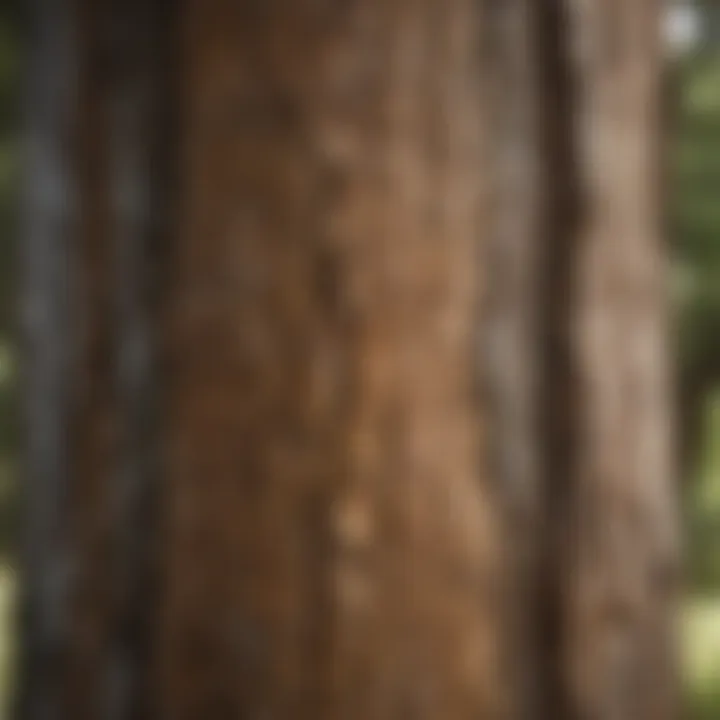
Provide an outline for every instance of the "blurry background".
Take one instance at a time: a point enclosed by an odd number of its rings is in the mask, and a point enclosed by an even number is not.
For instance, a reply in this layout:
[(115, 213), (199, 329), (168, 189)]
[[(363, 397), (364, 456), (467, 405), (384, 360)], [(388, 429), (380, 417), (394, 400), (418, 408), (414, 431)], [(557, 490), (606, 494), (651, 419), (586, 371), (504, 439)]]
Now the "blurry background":
[[(681, 427), (683, 435), (682, 479), (686, 518), (686, 565), (690, 591), (686, 605), (685, 640), (685, 667), (690, 717), (699, 720), (720, 720), (720, 5), (700, 2), (674, 2), (669, 5), (666, 21), (668, 55), (667, 86), (671, 175), (667, 208), (676, 274), (676, 304), (678, 323), (678, 389)], [(13, 525), (15, 518), (15, 456), (18, 432), (14, 410), (17, 381), (13, 336), (13, 250), (18, 182), (18, 149), (19, 93), (22, 44), (19, 19), (8, 2), (0, 3), (0, 702), (4, 702), (12, 682), (13, 598)]]
[(686, 566), (692, 594), (687, 603), (685, 667), (691, 703), (697, 718), (720, 718), (720, 6), (710, 3), (676, 3), (669, 11), (666, 25), (670, 51), (668, 77), (671, 146), (670, 221), (676, 273), (676, 301), (678, 328), (680, 423), (685, 446), (682, 466), (686, 519)]

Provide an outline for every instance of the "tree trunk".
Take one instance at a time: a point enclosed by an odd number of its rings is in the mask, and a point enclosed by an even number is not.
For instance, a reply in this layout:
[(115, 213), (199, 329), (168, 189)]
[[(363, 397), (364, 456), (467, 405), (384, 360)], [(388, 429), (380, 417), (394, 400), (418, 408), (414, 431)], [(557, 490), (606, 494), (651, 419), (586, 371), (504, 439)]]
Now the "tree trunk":
[[(653, 3), (630, 0), (371, 0), (355, 3), (230, 0), (83, 0), (74, 8), (36, 0), (40, 26), (31, 81), (28, 219), (24, 260), (28, 339), (24, 668), (19, 717), (29, 720), (288, 718), (320, 720), (494, 720), (660, 720), (675, 716), (672, 622), (677, 536), (672, 469), (664, 255), (658, 206), (659, 60)], [(54, 192), (78, 193), (77, 206)]]
[(69, 293), (70, 248), (77, 189), (68, 157), (73, 128), (76, 88), (73, 77), (77, 67), (73, 14), (68, 2), (45, 0), (32, 2), (33, 22), (29, 38), (34, 50), (28, 65), (26, 108), (24, 242), (19, 250), (24, 292), (21, 321), (27, 362), (24, 368), (25, 485), (23, 494), (24, 518), (22, 544), (23, 589), (21, 626), (23, 634), (21, 673), (25, 683), (18, 697), (19, 715), (36, 720), (61, 719), (65, 688), (61, 674), (70, 649), (69, 601), (71, 578), (71, 553), (69, 543), (69, 471), (67, 430), (70, 422), (70, 370), (72, 351)]
[(498, 613), (495, 520), (484, 475), (474, 351), (480, 296), (478, 253), (482, 215), (480, 83), (477, 49), (480, 28), (473, 1), (365, 3), (341, 10), (306, 2), (285, 2), (278, 7), (221, 0), (194, 0), (186, 9), (188, 127), (183, 152), (184, 202), (169, 342), (168, 480), (170, 499), (166, 612), (161, 635), (162, 713), (169, 718), (260, 716), (311, 718), (495, 718), (503, 692), (495, 678)]
[(163, 2), (116, 3), (81, 0), (73, 3), (36, 3), (32, 16), (30, 97), (28, 110), (29, 178), (27, 237), (23, 258), (28, 367), (25, 525), (27, 532), (24, 572), (23, 685), (18, 695), (18, 718), (146, 718), (152, 635), (157, 605), (154, 577), (157, 483), (155, 399), (159, 385), (154, 359), (157, 307), (163, 284), (156, 268), (167, 239), (169, 148), (172, 142), (172, 78), (167, 75), (173, 46), (171, 4)]
[(109, 239), (111, 231), (108, 172), (108, 96), (106, 35), (103, 31), (104, 7), (92, 0), (76, 3), (78, 56), (78, 93), (73, 168), (79, 190), (76, 211), (76, 236), (71, 246), (72, 264), (75, 269), (73, 293), (73, 339), (76, 343), (72, 376), (73, 404), (73, 421), (70, 426), (69, 460), (72, 503), (70, 515), (70, 543), (75, 565), (71, 603), (74, 643), (66, 667), (68, 690), (66, 700), (72, 714), (80, 720), (91, 720), (97, 716), (100, 692), (86, 692), (89, 687), (101, 688), (103, 681), (104, 647), (107, 627), (109, 574), (108, 559), (110, 527), (106, 504), (115, 462), (116, 399), (112, 374), (115, 343), (112, 315), (112, 260)]
[(650, 2), (582, 2), (571, 2), (570, 29), (575, 50), (575, 70), (578, 81), (578, 161), (583, 213), (579, 230), (572, 320), (579, 431), (571, 512), (567, 520), (567, 664), (574, 718), (675, 718), (677, 710), (672, 662), (678, 540), (669, 405), (670, 378), (667, 329), (667, 272), (658, 203), (661, 50), (657, 28), (659, 4)]

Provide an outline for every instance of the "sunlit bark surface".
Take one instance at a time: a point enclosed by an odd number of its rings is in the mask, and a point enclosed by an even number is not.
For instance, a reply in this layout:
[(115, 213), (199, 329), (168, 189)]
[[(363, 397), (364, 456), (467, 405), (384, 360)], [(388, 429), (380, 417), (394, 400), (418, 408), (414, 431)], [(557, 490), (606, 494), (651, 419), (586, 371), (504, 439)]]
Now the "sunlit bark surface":
[(474, 352), (480, 295), (478, 245), (481, 235), (482, 168), (477, 6), (468, 0), (444, 2), (369, 2), (336, 8), (308, 2), (259, 3), (198, 0), (188, 3), (185, 20), (187, 127), (183, 151), (184, 203), (167, 348), (171, 359), (167, 440), (167, 482), (170, 492), (166, 613), (160, 639), (164, 717), (457, 718), (496, 717), (502, 699), (495, 651), (499, 609), (493, 508), (484, 482), (482, 436)]
[(673, 667), (673, 624), (677, 571), (677, 543), (671, 430), (669, 423), (669, 378), (666, 321), (666, 271), (659, 205), (660, 51), (657, 28), (659, 4), (650, 2), (590, 2), (578, 0), (570, 4), (570, 26), (578, 85), (578, 158), (583, 211), (578, 237), (573, 333), (577, 379), (579, 433), (572, 510), (568, 531), (567, 673), (570, 679), (575, 716), (586, 718), (669, 718), (677, 716)]

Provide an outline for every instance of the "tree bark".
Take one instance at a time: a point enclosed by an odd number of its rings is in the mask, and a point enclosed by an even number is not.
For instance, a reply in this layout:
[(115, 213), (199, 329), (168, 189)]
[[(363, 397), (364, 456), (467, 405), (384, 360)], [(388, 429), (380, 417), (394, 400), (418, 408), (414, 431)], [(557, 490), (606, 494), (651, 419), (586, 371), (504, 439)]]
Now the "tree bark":
[(169, 163), (174, 147), (172, 78), (167, 75), (172, 53), (172, 2), (117, 3), (80, 0), (70, 4), (37, 3), (30, 13), (37, 27), (30, 44), (31, 72), (28, 124), (30, 145), (27, 238), (23, 257), (28, 366), (24, 524), (29, 538), (23, 568), (26, 621), (22, 630), (25, 659), (18, 696), (18, 718), (146, 718), (152, 635), (157, 603), (154, 583), (158, 522), (154, 508), (157, 494), (155, 397), (160, 386), (154, 355), (158, 304), (163, 285), (157, 264), (167, 242)]
[(33, 49), (28, 66), (26, 109), (24, 239), (20, 256), (23, 292), (22, 325), (25, 356), (24, 377), (25, 474), (23, 491), (22, 586), (22, 675), (25, 683), (18, 696), (18, 715), (29, 720), (50, 720), (63, 717), (61, 709), (65, 688), (61, 674), (71, 646), (72, 635), (68, 615), (72, 568), (69, 540), (68, 507), (69, 466), (67, 430), (71, 416), (70, 370), (72, 351), (69, 293), (70, 275), (70, 239), (72, 234), (76, 188), (68, 159), (72, 139), (76, 90), (74, 76), (77, 66), (73, 12), (68, 3), (38, 0), (32, 3), (33, 21), (28, 39)]
[(571, 1), (570, 28), (580, 92), (578, 97), (579, 179), (583, 202), (573, 297), (572, 335), (577, 383), (579, 432), (571, 510), (567, 523), (567, 670), (574, 718), (675, 718), (677, 714), (673, 663), (678, 541), (670, 411), (667, 318), (667, 272), (658, 201), (661, 49), (658, 30), (659, 4), (651, 2), (591, 2)]
[(541, 314), (539, 307), (543, 261), (543, 193), (541, 179), (545, 177), (541, 137), (542, 69), (539, 38), (540, 8), (535, 0), (507, 0), (501, 3), (486, 2), (484, 69), (488, 90), (486, 103), (492, 152), (486, 176), (491, 195), (489, 231), (484, 234), (481, 261), (485, 271), (485, 300), (481, 319), (480, 364), (484, 380), (485, 414), (492, 419), (486, 428), (487, 464), (489, 476), (499, 498), (508, 535), (513, 538), (513, 552), (508, 554), (505, 572), (513, 608), (506, 618), (509, 647), (505, 655), (514, 683), (512, 718), (536, 718), (543, 712), (547, 682), (543, 675), (547, 666), (543, 645), (544, 621), (539, 609), (545, 552), (543, 546), (545, 515), (541, 437), (538, 431), (542, 369), (538, 361), (541, 355)]
[(102, 673), (108, 616), (108, 561), (110, 530), (106, 504), (114, 466), (117, 416), (112, 370), (115, 341), (112, 319), (112, 261), (110, 243), (112, 220), (109, 198), (108, 167), (108, 63), (103, 4), (84, 0), (73, 5), (77, 26), (78, 66), (77, 70), (78, 90), (75, 108), (75, 135), (68, 167), (78, 186), (78, 200), (75, 210), (76, 232), (70, 247), (74, 276), (72, 289), (74, 361), (71, 376), (73, 399), (72, 421), (68, 427), (71, 507), (69, 513), (71, 551), (76, 565), (71, 596), (73, 645), (66, 669), (67, 693), (65, 711), (82, 720), (95, 719), (101, 700)]
[[(80, 2), (75, 9), (37, 0), (41, 29), (34, 53), (25, 274), (28, 345), (24, 668), (19, 717), (31, 720), (289, 718), (320, 720), (548, 719), (657, 720), (675, 717), (673, 621), (677, 553), (664, 256), (659, 208), (659, 46), (651, 0), (370, 0), (359, 2), (196, 0)], [(78, 46), (65, 22), (76, 19)]]
[(112, 215), (113, 318), (117, 345), (113, 370), (117, 399), (117, 461), (107, 501), (111, 527), (111, 617), (106, 660), (106, 692), (103, 716), (111, 720), (155, 718), (152, 677), (154, 628), (159, 619), (158, 588), (161, 486), (160, 481), (160, 403), (163, 389), (158, 334), (162, 320), (166, 265), (170, 257), (173, 161), (168, 149), (174, 149), (176, 114), (173, 73), (177, 3), (164, 0), (112, 0), (106, 16), (110, 55), (111, 102), (109, 116), (109, 174)]
[(182, 154), (183, 214), (169, 333), (167, 472), (170, 493), (166, 607), (161, 636), (162, 716), (177, 720), (210, 717), (261, 716), (312, 718), (496, 718), (503, 700), (496, 655), (499, 612), (496, 522), (483, 470), (483, 421), (477, 399), (474, 340), (479, 314), (482, 169), (478, 17), (470, 0), (359, 3), (341, 8), (308, 2), (261, 3), (196, 0), (188, 2), (185, 19), (187, 132)]

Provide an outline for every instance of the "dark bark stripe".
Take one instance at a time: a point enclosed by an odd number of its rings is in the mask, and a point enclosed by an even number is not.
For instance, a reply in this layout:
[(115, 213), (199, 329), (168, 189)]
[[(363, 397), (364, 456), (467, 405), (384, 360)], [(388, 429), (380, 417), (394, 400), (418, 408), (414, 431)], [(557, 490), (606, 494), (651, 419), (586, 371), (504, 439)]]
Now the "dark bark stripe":
[(24, 422), (24, 530), (22, 560), (22, 644), (21, 685), (16, 716), (25, 720), (52, 720), (64, 718), (62, 699), (65, 691), (63, 674), (72, 639), (68, 610), (71, 567), (68, 517), (69, 482), (68, 431), (72, 415), (70, 379), (73, 333), (70, 318), (70, 294), (71, 280), (70, 239), (74, 231), (76, 190), (71, 157), (77, 73), (76, 38), (72, 4), (61, 0), (36, 0), (31, 3), (26, 137), (24, 235), (20, 250), (23, 279), (23, 315), (25, 391)]
[(160, 481), (159, 419), (162, 378), (159, 369), (159, 326), (169, 246), (170, 156), (166, 148), (174, 137), (174, 101), (171, 68), (177, 4), (158, 0), (112, 0), (106, 16), (110, 58), (109, 184), (111, 191), (111, 240), (114, 274), (114, 322), (117, 352), (115, 362), (118, 427), (117, 463), (109, 491), (112, 543), (111, 608), (107, 680), (103, 716), (111, 720), (139, 720), (154, 718), (153, 695), (154, 628), (159, 619)]

